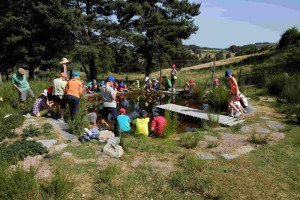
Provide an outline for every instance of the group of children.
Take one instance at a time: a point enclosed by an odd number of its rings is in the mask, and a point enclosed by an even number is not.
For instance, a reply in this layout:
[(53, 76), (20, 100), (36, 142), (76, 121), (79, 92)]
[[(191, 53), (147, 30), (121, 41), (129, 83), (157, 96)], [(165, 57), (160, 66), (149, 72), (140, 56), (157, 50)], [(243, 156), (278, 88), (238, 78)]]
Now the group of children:
[[(150, 118), (145, 110), (142, 110), (137, 118), (131, 119), (126, 113), (126, 109), (121, 107), (118, 111), (118, 115), (116, 119), (117, 127), (117, 132), (115, 133), (119, 138), (123, 134), (128, 134), (132, 132), (132, 125), (135, 126), (134, 134), (137, 135), (150, 136), (159, 137), (163, 136), (164, 130), (167, 125), (167, 121), (163, 115), (159, 114), (159, 111), (152, 112), (154, 117), (151, 123), (151, 127), (149, 128)], [(87, 116), (89, 123), (89, 128), (84, 130), (84, 134), (79, 138), (81, 142), (88, 141), (92, 139), (98, 139), (101, 135), (101, 130), (107, 130), (111, 127), (109, 125), (101, 115), (97, 115), (96, 112), (90, 112)]]
[[(101, 81), (99, 84), (96, 79), (91, 80), (93, 81), (88, 82), (86, 86), (83, 86), (87, 93), (91, 94), (92, 93), (97, 93), (101, 92), (101, 88), (105, 86), (105, 81)], [(115, 84), (114, 87), (118, 89), (117, 90), (118, 92), (122, 92), (127, 91), (127, 88), (126, 83), (125, 83), (122, 81), (118, 83), (117, 82), (113, 83)]]

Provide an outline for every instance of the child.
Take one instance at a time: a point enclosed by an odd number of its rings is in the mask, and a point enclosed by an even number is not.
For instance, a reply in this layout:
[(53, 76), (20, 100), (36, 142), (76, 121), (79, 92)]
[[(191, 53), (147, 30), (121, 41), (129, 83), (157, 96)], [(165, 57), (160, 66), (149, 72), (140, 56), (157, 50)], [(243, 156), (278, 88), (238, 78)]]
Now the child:
[(149, 132), (148, 128), (148, 124), (150, 120), (148, 116), (147, 117), (147, 112), (144, 110), (142, 110), (141, 113), (141, 118), (138, 118), (133, 121), (133, 124), (137, 126), (136, 127), (135, 134), (137, 135), (141, 135), (148, 136)]
[[(239, 108), (238, 109), (241, 114), (243, 114), (247, 112), (242, 106), (240, 102), (240, 98), (238, 95), (235, 99), (234, 103), (233, 104), (237, 107), (235, 108)], [(231, 116), (235, 116), (237, 114), (233, 112), (235, 111), (234, 110), (232, 107), (231, 112)]]
[(177, 73), (176, 66), (175, 64), (172, 64), (172, 69), (170, 73), (171, 77), (172, 91), (175, 92), (175, 88), (177, 76), (176, 77)]
[(40, 98), (36, 99), (36, 100), (33, 106), (32, 114), (37, 117), (43, 116), (43, 115), (47, 114), (49, 110), (50, 110), (54, 103), (53, 101), (49, 101), (47, 97), (47, 90), (44, 90), (43, 94), (42, 92)]
[(155, 90), (159, 90), (160, 88), (160, 84), (157, 78), (153, 78), (152, 84), (153, 82), (152, 87), (152, 89)]
[(98, 129), (97, 123), (91, 122), (90, 122), (89, 126), (89, 130), (88, 128), (84, 128), (84, 135), (80, 136), (79, 139), (80, 142), (92, 140), (90, 139), (98, 139), (100, 134), (99, 127)]
[(160, 137), (162, 136), (164, 131), (167, 124), (167, 122), (164, 116), (160, 116), (158, 112), (153, 112), (154, 118), (151, 125), (151, 131), (153, 131), (154, 132), (156, 137)]
[(188, 80), (190, 81), (186, 83), (185, 87), (185, 91), (190, 92), (188, 93), (193, 93), (194, 88), (195, 84), (195, 81), (191, 79), (192, 80)]
[(97, 88), (98, 84), (97, 82), (94, 78), (91, 83), (90, 81), (87, 85), (88, 94), (89, 93), (93, 93), (97, 91), (98, 90), (98, 86)]
[(125, 132), (129, 132), (131, 130), (130, 123), (131, 122), (130, 118), (126, 115), (126, 111), (125, 108), (120, 108), (119, 110), (119, 114), (117, 118), (117, 122), (118, 130), (120, 133)]
[(169, 91), (167, 90), (171, 89), (172, 85), (171, 80), (165, 76), (162, 76), (163, 82), (162, 84), (165, 88), (165, 90)]
[(119, 92), (123, 92), (123, 91), (127, 90), (126, 84), (122, 81), (123, 82), (119, 82), (121, 83), (119, 84), (117, 89), (118, 89)]

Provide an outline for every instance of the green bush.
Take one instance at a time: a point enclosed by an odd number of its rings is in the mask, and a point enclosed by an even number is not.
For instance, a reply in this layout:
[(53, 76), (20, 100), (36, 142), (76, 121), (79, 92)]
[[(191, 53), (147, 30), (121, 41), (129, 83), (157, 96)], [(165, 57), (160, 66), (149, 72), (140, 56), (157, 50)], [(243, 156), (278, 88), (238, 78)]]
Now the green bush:
[(19, 167), (16, 168), (16, 170), (11, 170), (6, 168), (2, 166), (0, 176), (0, 199), (7, 200), (31, 199), (38, 200), (45, 199), (49, 199), (66, 200), (73, 189), (74, 185), (73, 180), (66, 175), (62, 175), (62, 173), (55, 173), (55, 175), (50, 182), (43, 182), (39, 181), (36, 177), (36, 171), (32, 168), (28, 171), (25, 170)]
[(179, 141), (180, 145), (181, 146), (190, 149), (188, 148), (193, 148), (197, 146), (199, 141), (202, 139), (202, 135), (197, 132), (188, 132), (181, 134), (181, 137)]
[(32, 156), (41, 155), (48, 152), (46, 148), (40, 143), (34, 141), (20, 140), (9, 145), (1, 144), (0, 147), (0, 163), (3, 163), (14, 164), (18, 161), (23, 159), (28, 156)]
[(276, 75), (275, 75), (267, 77), (266, 84), (266, 86), (268, 89), (269, 94), (274, 95), (280, 96), (282, 93), (285, 86), (287, 82), (288, 76), (289, 78), (288, 74), (278, 74)]
[(177, 133), (178, 128), (179, 124), (178, 115), (176, 113), (172, 113), (169, 111), (165, 111), (165, 117), (167, 122), (167, 126), (165, 128), (164, 133), (164, 137), (167, 137), (173, 134)]
[(208, 102), (211, 109), (216, 112), (226, 112), (228, 107), (229, 89), (225, 88), (227, 87), (218, 86), (220, 87), (212, 88), (206, 95), (207, 100), (208, 98)]
[(24, 128), (23, 131), (23, 137), (37, 137), (41, 135), (42, 133), (34, 124), (30, 124)]

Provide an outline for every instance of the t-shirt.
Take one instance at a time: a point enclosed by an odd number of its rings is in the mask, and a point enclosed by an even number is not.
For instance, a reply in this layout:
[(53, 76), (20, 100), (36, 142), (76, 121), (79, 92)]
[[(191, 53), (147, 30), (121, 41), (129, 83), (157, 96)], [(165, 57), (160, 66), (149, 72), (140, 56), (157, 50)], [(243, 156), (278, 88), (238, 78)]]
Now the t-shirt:
[(150, 120), (150, 118), (148, 117), (146, 118), (138, 118), (133, 121), (133, 124), (137, 125), (136, 126), (135, 134), (141, 134), (147, 136), (148, 136), (149, 132), (148, 128), (148, 124)]
[(66, 88), (66, 94), (69, 95), (76, 96), (74, 97), (80, 98), (80, 96), (82, 93), (82, 82), (80, 80), (72, 79), (67, 83)]
[(30, 89), (29, 83), (28, 83), (25, 75), (20, 75), (14, 74), (12, 78), (12, 83), (16, 85), (21, 91), (25, 91), (29, 89)]
[(172, 69), (171, 72), (171, 77), (174, 78), (176, 76), (177, 72), (177, 70), (176, 69)]
[(234, 82), (235, 77), (234, 79), (234, 77), (230, 77), (229, 81), (231, 94), (232, 94), (236, 95), (237, 93), (237, 88), (235, 83)]
[(119, 115), (117, 118), (117, 122), (119, 131), (124, 132), (130, 131), (131, 130), (130, 123), (131, 122), (130, 118), (126, 115)]
[(167, 122), (165, 118), (166, 117), (160, 116), (158, 116), (154, 118), (152, 122), (151, 127), (154, 128), (156, 135), (162, 135), (167, 124)]
[(53, 89), (52, 94), (55, 95), (61, 96), (65, 94), (64, 93), (67, 82), (62, 80), (61, 78), (56, 78), (58, 79), (54, 79), (53, 82)]
[(169, 88), (172, 87), (172, 84), (170, 79), (168, 79), (166, 80), (167, 86), (165, 87)]
[(102, 97), (103, 101), (103, 107), (107, 107), (116, 108), (116, 104), (117, 105), (115, 100), (113, 100), (112, 96), (115, 92), (113, 88), (109, 86), (103, 86), (105, 87), (101, 88)]

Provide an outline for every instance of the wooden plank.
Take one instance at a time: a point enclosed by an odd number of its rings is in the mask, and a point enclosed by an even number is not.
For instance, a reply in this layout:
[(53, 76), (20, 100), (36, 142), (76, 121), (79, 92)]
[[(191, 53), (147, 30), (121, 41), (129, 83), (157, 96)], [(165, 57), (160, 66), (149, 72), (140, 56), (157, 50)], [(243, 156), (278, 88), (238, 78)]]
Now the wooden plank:
[[(209, 120), (208, 112), (207, 114), (204, 110), (200, 110), (183, 106), (178, 105), (174, 104), (163, 104), (165, 105), (160, 105), (156, 107), (158, 108), (171, 111), (171, 112), (175, 112), (183, 115), (192, 117), (204, 120)], [(211, 114), (212, 119), (213, 118), (217, 118), (219, 119), (219, 123), (224, 125), (231, 126), (238, 124), (243, 122), (245, 120), (238, 120), (235, 118), (228, 116), (213, 114)]]

